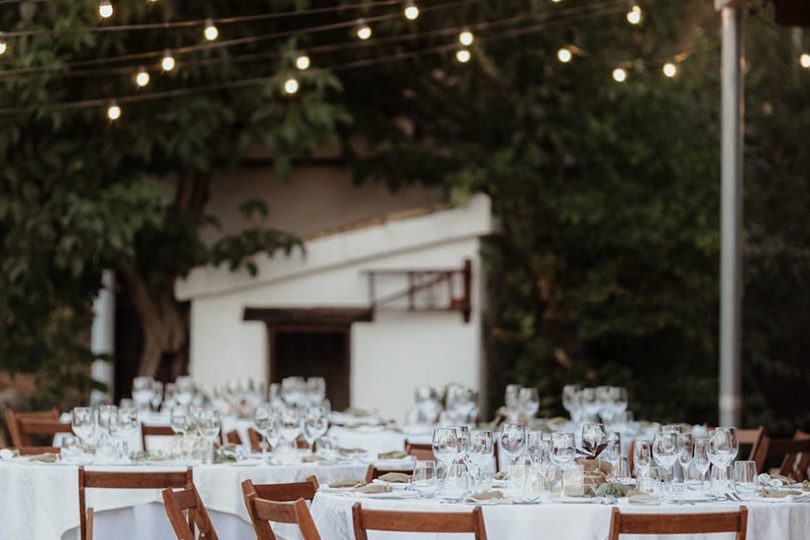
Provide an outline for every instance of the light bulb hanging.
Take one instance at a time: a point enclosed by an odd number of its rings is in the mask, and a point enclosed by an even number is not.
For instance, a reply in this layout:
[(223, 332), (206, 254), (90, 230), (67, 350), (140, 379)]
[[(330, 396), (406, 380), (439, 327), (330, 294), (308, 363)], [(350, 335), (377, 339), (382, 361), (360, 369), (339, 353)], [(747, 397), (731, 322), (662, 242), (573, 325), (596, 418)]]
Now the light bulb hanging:
[(622, 83), (626, 81), (627, 77), (627, 71), (622, 68), (617, 68), (612, 71), (612, 76), (615, 81)]
[(219, 34), (218, 28), (214, 24), (211, 18), (205, 20), (204, 35), (205, 39), (209, 41), (213, 41), (218, 38)]
[(122, 112), (120, 107), (114, 99), (110, 103), (107, 109), (107, 118), (113, 122), (117, 120), (121, 117)]
[(370, 26), (366, 24), (364, 19), (360, 19), (357, 23), (356, 34), (357, 38), (361, 40), (368, 40), (372, 35), (372, 30)]
[(98, 9), (100, 17), (104, 18), (108, 18), (112, 16), (114, 12), (114, 9), (110, 1), (111, 0), (100, 0)]
[(474, 41), (474, 35), (469, 29), (465, 29), (460, 32), (458, 36), (458, 40), (460, 44), (466, 47), (471, 45)]
[(166, 72), (172, 71), (175, 68), (176, 64), (174, 57), (172, 55), (171, 50), (167, 49), (164, 52), (161, 62), (161, 68)]
[(303, 71), (309, 68), (311, 63), (309, 56), (305, 54), (301, 54), (295, 58), (295, 65), (297, 69)]
[(667, 62), (662, 66), (662, 71), (665, 76), (669, 78), (674, 78), (677, 74), (678, 70), (677, 65), (671, 62)]
[(643, 14), (641, 8), (638, 4), (634, 2), (629, 10), (626, 15), (626, 18), (629, 23), (633, 25), (637, 25), (641, 23)]
[(290, 78), (285, 81), (283, 86), (284, 92), (290, 95), (297, 93), (299, 89), (299, 82), (294, 78)]
[(418, 7), (413, 0), (407, 0), (404, 10), (404, 15), (407, 19), (412, 21), (417, 19), (420, 15), (420, 11)]
[(799, 61), (801, 66), (805, 68), (810, 68), (810, 53), (804, 53), (800, 55)]
[(468, 63), (471, 59), (471, 52), (467, 49), (459, 49), (456, 53), (456, 58), (458, 62), (463, 63)]
[(557, 55), (558, 60), (563, 63), (568, 63), (573, 59), (573, 55), (571, 51), (568, 47), (563, 47), (558, 50)]
[(141, 67), (136, 74), (134, 79), (137, 86), (142, 88), (148, 85), (151, 78), (149, 72), (143, 67)]

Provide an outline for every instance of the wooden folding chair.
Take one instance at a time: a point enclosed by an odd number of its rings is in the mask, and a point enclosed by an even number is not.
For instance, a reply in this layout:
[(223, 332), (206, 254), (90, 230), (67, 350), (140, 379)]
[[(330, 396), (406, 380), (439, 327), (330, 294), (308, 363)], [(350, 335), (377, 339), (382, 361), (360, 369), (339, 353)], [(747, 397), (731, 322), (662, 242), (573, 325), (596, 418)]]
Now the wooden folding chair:
[(313, 520), (305, 498), (299, 498), (293, 502), (280, 502), (261, 498), (252, 490), (245, 490), (244, 495), (245, 502), (258, 540), (277, 540), (270, 523), (278, 523), (297, 524), (304, 540), (320, 540), (320, 536)]
[[(782, 468), (786, 468), (789, 470), (791, 463), (796, 474), (795, 478), (800, 481), (810, 479), (810, 452), (806, 452), (795, 456), (787, 455), (783, 461)], [(805, 440), (810, 439), (810, 434), (800, 430), (797, 430), (794, 435), (794, 440)]]
[(747, 510), (746, 506), (741, 506), (738, 512), (678, 514), (643, 514), (623, 513), (617, 508), (613, 508), (609, 535), (607, 540), (618, 540), (621, 534), (660, 535), (701, 534), (724, 533), (737, 533), (736, 540), (745, 540), (747, 531)]
[(262, 448), (261, 449), (262, 435), (258, 431), (253, 428), (248, 428), (248, 435), (251, 448), (252, 452), (261, 452)]
[(87, 513), (85, 493), (86, 489), (147, 489), (188, 488), (193, 485), (192, 467), (188, 467), (184, 472), (126, 472), (114, 471), (86, 471), (82, 465), (78, 471), (80, 522), (80, 539), (88, 540), (86, 513)]
[(405, 448), (406, 454), (414, 456), (417, 460), (424, 461), (436, 461), (431, 444), (419, 444), (406, 441)]
[(757, 471), (762, 472), (765, 465), (767, 451), (763, 443), (766, 435), (764, 427), (761, 426), (755, 429), (737, 429), (737, 435), (738, 441), (740, 446), (749, 446), (748, 460), (756, 462)]
[(781, 465), (778, 472), (780, 475), (790, 477), (797, 481), (803, 481), (807, 466), (801, 469), (801, 463), (810, 461), (810, 438), (795, 439), (773, 439), (765, 435), (763, 445), (764, 443), (767, 459), (781, 459)]
[(20, 447), (32, 445), (30, 439), (24, 439), (20, 426), (20, 420), (25, 419), (54, 420), (59, 420), (59, 413), (57, 409), (53, 409), (45, 411), (16, 412), (9, 408), (6, 408), (4, 413), (6, 424), (10, 437), (12, 446)]
[(237, 430), (232, 430), (226, 434), (225, 441), (229, 444), (242, 445), (242, 440)]
[(94, 518), (94, 512), (93, 508), (88, 508), (86, 512), (87, 533), (86, 540), (93, 540)]
[(314, 475), (301, 482), (266, 484), (255, 484), (250, 480), (246, 480), (242, 482), (243, 496), (250, 492), (255, 492), (258, 498), (280, 502), (285, 502), (294, 501), (298, 499), (313, 500), (319, 486), (317, 479)]
[(208, 513), (193, 483), (190, 487), (176, 491), (170, 488), (164, 489), (162, 493), (166, 514), (175, 532), (177, 540), (195, 540), (194, 532), (195, 526), (199, 532), (198, 540), (218, 540), (218, 536), (211, 521)]
[(420, 533), (469, 533), (474, 535), (475, 540), (486, 540), (487, 536), (481, 507), (476, 507), (469, 513), (443, 512), (420, 512), (376, 510), (366, 510), (362, 508), (361, 503), (355, 503), (352, 507), (354, 530), (356, 540), (368, 540), (367, 530), (397, 532)]
[(141, 429), (142, 449), (148, 452), (147, 437), (158, 436), (175, 436), (176, 434), (170, 426), (160, 425), (150, 425), (142, 424)]
[(20, 447), (32, 446), (32, 436), (46, 436), (51, 442), (54, 435), (61, 433), (73, 434), (71, 424), (62, 422), (57, 419), (39, 418), (24, 418), (18, 420), (18, 427), (20, 431), (20, 437), (23, 443)]
[(365, 482), (369, 483), (383, 475), (389, 473), (399, 473), (409, 475), (409, 476), (413, 474), (413, 468), (405, 469), (379, 469), (374, 465), (372, 464), (368, 466), (365, 478)]

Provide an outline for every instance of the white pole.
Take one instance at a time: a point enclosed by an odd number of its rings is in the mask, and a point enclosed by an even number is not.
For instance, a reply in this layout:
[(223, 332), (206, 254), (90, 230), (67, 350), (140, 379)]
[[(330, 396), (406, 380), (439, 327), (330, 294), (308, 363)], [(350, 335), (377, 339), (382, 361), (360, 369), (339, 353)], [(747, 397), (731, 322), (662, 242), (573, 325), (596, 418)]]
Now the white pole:
[[(93, 311), (94, 315), (91, 330), (91, 351), (95, 354), (105, 354), (110, 355), (114, 354), (115, 314), (114, 277), (112, 271), (104, 271), (102, 279), (102, 287), (93, 305)], [(96, 360), (91, 367), (91, 378), (95, 381), (105, 384), (107, 388), (107, 392), (92, 390), (90, 399), (91, 403), (95, 403), (111, 400), (113, 395), (114, 371), (114, 366), (111, 362)]]
[(720, 425), (739, 426), (741, 419), (742, 364), (741, 359), (742, 327), (742, 198), (743, 164), (744, 102), (743, 85), (744, 50), (743, 45), (744, 27), (743, 10), (739, 5), (727, 3), (721, 8), (722, 18), (722, 143), (721, 202), (720, 329), (719, 415)]

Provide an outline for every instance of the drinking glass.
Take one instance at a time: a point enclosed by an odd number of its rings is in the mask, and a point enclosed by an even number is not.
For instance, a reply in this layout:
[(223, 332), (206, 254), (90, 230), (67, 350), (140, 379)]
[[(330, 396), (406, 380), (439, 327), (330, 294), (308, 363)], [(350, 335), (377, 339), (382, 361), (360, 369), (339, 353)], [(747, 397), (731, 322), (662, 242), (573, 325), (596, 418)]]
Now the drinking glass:
[(328, 415), (324, 408), (315, 406), (308, 409), (305, 414), (303, 426), (304, 436), (313, 453), (315, 453), (315, 442), (327, 432), (328, 428)]
[(652, 449), (651, 442), (646, 440), (636, 440), (634, 447), (634, 463), (636, 470), (636, 475), (638, 476), (652, 466)]
[(121, 459), (126, 458), (129, 452), (129, 438), (138, 429), (138, 420), (137, 411), (131, 407), (119, 407), (118, 412), (118, 418), (113, 435), (121, 440)]
[(580, 394), (582, 410), (583, 414), (581, 420), (586, 421), (596, 421), (598, 413), (600, 409), (600, 405), (597, 396), (596, 388), (587, 387), (582, 389)]
[(175, 380), (176, 389), (175, 400), (181, 405), (189, 405), (193, 399), (194, 395), (194, 384), (192, 378), (188, 376), (180, 376)]
[(411, 482), (411, 488), (422, 496), (425, 497), (435, 492), (437, 480), (436, 464), (432, 461), (417, 461), (414, 467)]
[(530, 458), (535, 465), (543, 466), (547, 466), (550, 458), (551, 440), (544, 437), (544, 433), (537, 431), (528, 432), (527, 441), (527, 445)]
[(481, 478), (485, 468), (490, 464), (494, 453), (494, 435), (492, 431), (480, 431), (476, 430), (469, 433), (469, 440), (466, 453), (466, 463), (476, 476), (477, 488), (480, 488)]
[(295, 443), (302, 430), (302, 419), (298, 410), (293, 408), (287, 407), (282, 410), (281, 417), (280, 433), (283, 440), (287, 442), (288, 447), (295, 449)]
[(456, 429), (451, 427), (436, 427), (433, 432), (432, 447), (434, 455), (443, 466), (445, 471), (445, 480), (449, 467), (457, 457), (459, 449), (458, 437), (458, 433)]
[(164, 386), (162, 382), (158, 381), (153, 381), (153, 395), (150, 403), (154, 411), (159, 411), (164, 395)]
[(705, 477), (711, 462), (709, 455), (709, 439), (705, 437), (701, 437), (697, 438), (694, 438), (693, 443), (694, 447), (693, 452), (693, 463), (696, 470), (700, 473), (701, 485), (701, 489), (703, 489)]
[(607, 445), (604, 452), (605, 458), (611, 465), (614, 477), (619, 478), (618, 473), (618, 469), (622, 456), (621, 434), (618, 432), (610, 432), (607, 437), (606, 442)]
[(188, 411), (186, 405), (173, 405), (170, 411), (170, 425), (173, 431), (178, 434), (184, 435), (188, 427)]
[(462, 500), (469, 492), (469, 476), (466, 468), (463, 464), (457, 463), (452, 463), (448, 466), (445, 477), (442, 496), (447, 499), (454, 500)]
[(281, 395), (284, 403), (291, 407), (296, 407), (301, 405), (306, 392), (306, 383), (305, 378), (298, 376), (282, 378), (281, 389)]
[(576, 384), (568, 384), (563, 387), (562, 400), (563, 407), (568, 411), (572, 421), (577, 422), (580, 420), (581, 401), (581, 392), (580, 385)]
[(664, 431), (655, 434), (653, 441), (653, 456), (658, 466), (662, 469), (662, 473), (666, 472), (666, 477), (669, 478), (673, 467), (678, 460), (678, 441), (679, 433), (672, 431)]
[(738, 461), (734, 463), (734, 481), (737, 492), (744, 498), (752, 498), (756, 496), (758, 489), (756, 482), (757, 470), (755, 461)]
[(173, 405), (175, 405), (176, 399), (176, 383), (167, 383), (164, 388), (164, 392), (163, 407), (164, 410), (170, 410)]
[(309, 404), (313, 406), (317, 406), (321, 404), (326, 394), (326, 383), (324, 377), (309, 377), (306, 382), (307, 393), (309, 400)]
[(520, 411), (520, 403), (519, 396), (522, 386), (518, 384), (511, 384), (506, 386), (505, 395), (505, 405), (507, 413), (507, 420), (514, 423), (517, 419)]
[(149, 376), (140, 376), (133, 379), (132, 392), (132, 396), (137, 408), (140, 410), (148, 409), (153, 396), (154, 386), (153, 388), (154, 379)]
[(660, 481), (659, 469), (656, 467), (649, 467), (642, 471), (638, 476), (638, 490), (647, 494), (655, 494), (659, 491)]
[(72, 410), (71, 421), (71, 426), (74, 433), (80, 440), (84, 446), (90, 446), (95, 439), (95, 435), (97, 430), (96, 415), (94, 411), (88, 407), (76, 407)]
[(523, 424), (513, 423), (503, 423), (500, 435), (500, 448), (512, 464), (523, 451), (526, 443), (526, 428)]
[(533, 418), (539, 410), (540, 404), (539, 396), (537, 388), (524, 387), (520, 389), (518, 399), (520, 406), (520, 410), (527, 419)]
[(221, 431), (221, 422), (218, 414), (214, 411), (205, 411), (200, 416), (198, 426), (200, 431), (207, 443), (205, 455), (206, 455), (206, 459), (209, 463), (213, 461), (213, 454), (214, 444)]
[(102, 436), (110, 436), (117, 422), (118, 408), (114, 405), (101, 405), (98, 410), (98, 423)]
[(615, 411), (616, 415), (620, 415), (626, 411), (628, 407), (629, 402), (627, 389), (624, 387), (613, 387), (614, 395), (614, 401)]
[(582, 425), (581, 432), (581, 437), (583, 448), (590, 454), (595, 454), (599, 447), (606, 442), (607, 436), (607, 431), (604, 424), (598, 423), (587, 423), (587, 422)]
[(596, 400), (598, 405), (597, 414), (604, 422), (610, 422), (612, 419), (614, 414), (613, 391), (613, 387), (609, 386), (600, 386), (596, 388)]
[(552, 434), (550, 454), (551, 462), (559, 468), (562, 472), (560, 483), (561, 493), (563, 490), (563, 478), (565, 470), (574, 462), (576, 455), (575, 438), (573, 433), (560, 432)]
[(688, 472), (693, 459), (694, 451), (694, 439), (692, 434), (680, 434), (678, 437), (678, 460), (683, 472), (683, 481), (686, 483)]

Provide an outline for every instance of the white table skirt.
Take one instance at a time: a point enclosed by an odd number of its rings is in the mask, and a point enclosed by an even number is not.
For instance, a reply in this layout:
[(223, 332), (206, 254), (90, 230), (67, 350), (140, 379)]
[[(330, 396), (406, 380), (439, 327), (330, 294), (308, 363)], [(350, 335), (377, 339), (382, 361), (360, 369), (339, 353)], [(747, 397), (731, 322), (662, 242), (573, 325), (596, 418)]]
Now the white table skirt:
[[(78, 484), (78, 467), (71, 465), (10, 462), (0, 464), (0, 540), (34, 539), (39, 540), (56, 540), (79, 525)], [(340, 465), (307, 465), (268, 466), (200, 465), (193, 468), (194, 482), (206, 507), (211, 511), (230, 515), (245, 522), (249, 521), (242, 497), (241, 482), (249, 478), (258, 483), (274, 483), (300, 481), (314, 474), (322, 484), (341, 478), (363, 478), (367, 465), (362, 464)], [(147, 519), (140, 507), (163, 501), (159, 490), (111, 490), (88, 489), (87, 494), (87, 506), (100, 513), (99, 526), (104, 529), (105, 512), (136, 508), (125, 512), (113, 512), (110, 520), (122, 523), (113, 537), (98, 533), (100, 538), (114, 537), (118, 540), (168, 537), (160, 534), (143, 535), (137, 530), (153, 528), (150, 522), (168, 526), (165, 515)], [(177, 466), (167, 467), (140, 466), (114, 467), (87, 467), (98, 470), (150, 471), (183, 470)]]
[[(489, 540), (537, 539), (542, 540), (606, 540), (613, 506), (597, 504), (574, 504), (547, 503), (534, 505), (504, 505), (482, 506)], [(337, 494), (317, 493), (312, 508), (313, 517), (323, 540), (354, 540), (351, 512), (352, 504), (360, 501), (364, 508), (411, 511), (471, 512), (473, 505), (447, 504), (426, 500), (388, 500), (349, 497)], [(810, 503), (790, 503), (781, 501), (771, 503), (749, 502), (748, 540), (807, 540), (810, 536)], [(646, 507), (630, 505), (622, 500), (619, 505), (621, 512), (648, 513), (685, 513), (735, 511), (740, 503), (715, 503), (680, 506), (668, 505)], [(706, 536), (636, 536), (626, 535), (621, 540), (707, 540)], [(369, 533), (370, 540), (406, 540), (413, 535), (389, 533)], [(419, 535), (420, 540), (459, 539), (458, 535), (426, 535)], [(734, 535), (711, 535), (712, 540), (732, 540)]]

